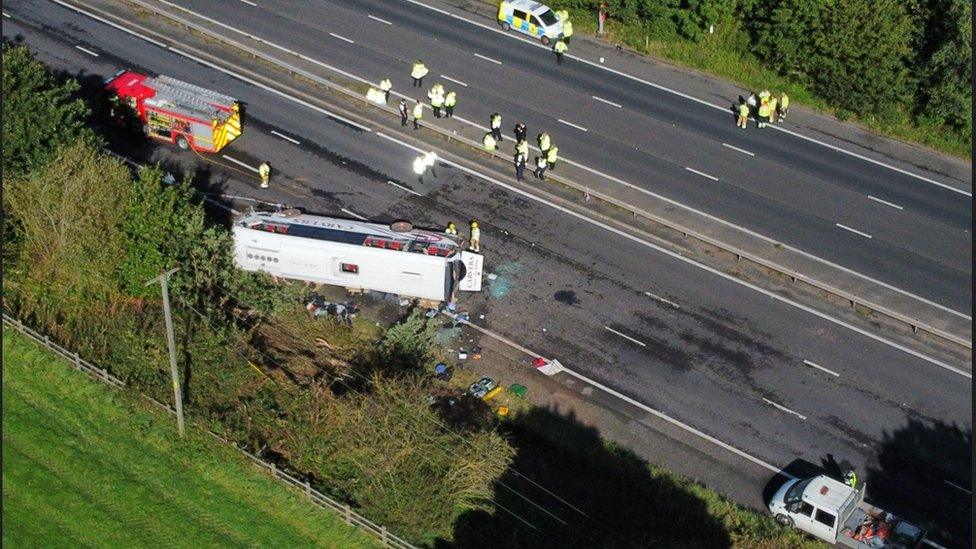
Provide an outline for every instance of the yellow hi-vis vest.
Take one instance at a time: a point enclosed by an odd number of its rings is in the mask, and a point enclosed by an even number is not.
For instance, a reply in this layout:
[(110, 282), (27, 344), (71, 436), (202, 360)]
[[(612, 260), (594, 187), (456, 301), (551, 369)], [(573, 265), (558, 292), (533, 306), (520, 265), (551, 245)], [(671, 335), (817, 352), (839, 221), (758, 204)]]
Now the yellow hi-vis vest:
[(444, 96), (439, 94), (434, 94), (430, 99), (432, 107), (439, 107), (443, 106), (444, 102)]
[(429, 71), (425, 65), (421, 62), (422, 63), (414, 63), (411, 73), (411, 77), (418, 79), (422, 78), (427, 75)]
[(550, 146), (550, 138), (547, 133), (543, 133), (539, 140), (539, 148), (543, 151), (548, 150)]
[(563, 54), (567, 51), (568, 47), (563, 40), (558, 40), (554, 46), (555, 53), (559, 54)]
[(423, 115), (423, 104), (421, 103), (417, 103), (413, 108), (412, 112), (415, 119), (420, 120), (418, 119), (422, 119)]
[(571, 21), (570, 22), (568, 19), (563, 22), (563, 36), (567, 38), (571, 37), (573, 34), (573, 29)]
[(490, 132), (486, 133), (483, 139), (483, 143), (486, 150), (490, 152), (495, 150), (497, 143)]
[(553, 146), (548, 149), (546, 157), (549, 163), (556, 163), (557, 157), (558, 147)]
[(451, 91), (447, 93), (444, 102), (444, 107), (454, 107), (456, 104), (456, 91)]
[(780, 100), (780, 105), (781, 109), (787, 109), (789, 106), (789, 98), (787, 94), (786, 93), (782, 93)]
[(519, 142), (516, 146), (516, 152), (522, 156), (527, 158), (528, 150), (528, 145), (524, 140)]
[(745, 103), (743, 103), (739, 105), (739, 116), (748, 118), (749, 114), (749, 106)]
[(380, 83), (380, 90), (386, 92), (391, 90), (392, 88), (392, 82), (387, 78), (383, 79)]
[(762, 102), (758, 110), (759, 117), (768, 117), (770, 113), (770, 106), (769, 102)]

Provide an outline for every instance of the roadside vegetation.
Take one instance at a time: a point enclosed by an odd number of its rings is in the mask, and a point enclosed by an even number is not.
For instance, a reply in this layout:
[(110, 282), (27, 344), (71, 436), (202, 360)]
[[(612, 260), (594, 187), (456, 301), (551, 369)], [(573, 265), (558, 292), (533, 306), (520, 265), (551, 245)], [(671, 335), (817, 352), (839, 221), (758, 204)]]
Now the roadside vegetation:
[[(529, 409), (501, 421), (482, 401), (447, 392), (428, 375), (444, 351), (434, 344), (435, 324), (417, 311), (387, 329), (360, 318), (348, 323), (311, 316), (303, 307), (311, 288), (235, 269), (230, 232), (207, 215), (190, 173), (181, 183), (167, 184), (159, 167), (133, 172), (101, 151), (83, 123), (65, 125), (58, 140), (8, 130), (7, 123), (28, 117), (85, 120), (91, 115), (77, 104), (74, 85), (56, 82), (24, 48), (4, 48), (4, 310), (124, 379), (133, 388), (166, 403), (172, 399), (159, 288), (143, 284), (164, 269), (180, 265), (171, 282), (178, 360), (188, 417), (311, 483), (410, 541), (424, 546), (483, 546), (498, 541), (513, 547), (622, 546), (619, 536), (604, 539), (588, 529), (578, 536), (579, 517), (566, 517), (575, 530), (550, 520), (531, 499), (543, 497), (509, 468), (511, 464), (573, 501), (593, 517), (616, 516), (607, 523), (629, 541), (644, 540), (672, 546), (796, 546), (804, 543), (796, 534), (777, 527), (770, 518), (731, 503), (706, 488), (647, 464), (628, 452), (605, 444), (595, 432), (555, 413)], [(95, 469), (108, 467), (136, 490), (173, 490), (172, 486), (125, 476), (118, 461), (132, 455), (147, 472), (155, 452), (175, 451), (175, 457), (159, 457), (160, 467), (219, 468), (220, 459), (200, 456), (192, 434), (186, 448), (171, 440), (176, 428), (129, 404), (136, 427), (97, 433), (90, 413), (75, 407), (67, 419), (57, 419), (51, 405), (44, 409), (45, 429), (30, 427), (29, 412), (40, 409), (40, 395), (69, 402), (68, 387), (13, 383), (3, 394), (20, 426), (9, 432), (23, 452), (4, 465), (56, 459), (63, 478), (82, 476), (112, 484)], [(85, 527), (106, 511), (95, 505), (81, 518), (84, 484), (45, 479), (48, 496), (37, 492), (26, 508), (4, 495), (4, 511), (27, 525), (8, 535), (47, 540)], [(256, 526), (242, 527), (244, 541), (232, 538), (214, 509), (207, 522), (186, 530), (180, 538), (190, 545), (255, 543), (263, 539)], [(41, 504), (59, 514), (60, 523), (25, 520)], [(30, 88), (47, 94), (44, 103), (11, 101)], [(82, 433), (81, 450), (64, 441), (72, 429)], [(190, 485), (188, 497), (209, 498), (200, 483)], [(9, 67), (28, 67), (16, 78), (8, 78)], [(107, 539), (140, 531), (105, 533)], [(696, 521), (663, 519), (681, 516), (696, 517)], [(86, 398), (98, 390), (77, 389)]]
[[(722, 77), (750, 90), (787, 91), (793, 104), (800, 104), (858, 122), (874, 131), (971, 160), (972, 156), (972, 3), (963, 0), (676, 0), (605, 0), (609, 18), (604, 26), (609, 40), (658, 57)], [(596, 33), (598, 0), (549, 0), (551, 7), (569, 9), (575, 27), (587, 33)]]
[(338, 515), (307, 504), (304, 498), (255, 468), (247, 458), (192, 428), (182, 440), (173, 436), (172, 417), (145, 400), (104, 386), (70, 370), (63, 360), (6, 326), (3, 332), (3, 544), (8, 547), (45, 546), (130, 547), (156, 545), (175, 547), (249, 545), (286, 547), (313, 546), (339, 548), (379, 547), (367, 535), (343, 523)]

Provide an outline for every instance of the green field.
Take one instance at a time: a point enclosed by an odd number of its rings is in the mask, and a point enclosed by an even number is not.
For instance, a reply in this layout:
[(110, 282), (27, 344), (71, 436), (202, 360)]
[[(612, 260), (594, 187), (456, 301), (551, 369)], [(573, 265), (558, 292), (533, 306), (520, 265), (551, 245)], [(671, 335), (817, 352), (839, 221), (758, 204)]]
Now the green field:
[(296, 494), (250, 464), (243, 455), (190, 428), (184, 441), (177, 438), (174, 421), (165, 413), (93, 381), (67, 367), (67, 363), (5, 326), (3, 333), (3, 497), (3, 544), (7, 547), (65, 547), (69, 546), (136, 547), (266, 546), (273, 547), (377, 547), (366, 535), (343, 524), (337, 515), (313, 507)]

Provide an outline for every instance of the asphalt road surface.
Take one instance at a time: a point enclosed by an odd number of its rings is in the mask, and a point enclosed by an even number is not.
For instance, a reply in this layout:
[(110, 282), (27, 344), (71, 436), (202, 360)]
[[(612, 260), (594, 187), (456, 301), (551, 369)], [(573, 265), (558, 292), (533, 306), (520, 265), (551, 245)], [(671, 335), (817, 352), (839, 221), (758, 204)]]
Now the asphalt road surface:
[[(245, 135), (222, 153), (251, 166), (269, 159), (284, 183), (262, 192), (254, 183), (241, 183), (254, 175), (219, 157), (208, 163), (215, 189), (275, 202), (285, 201), (312, 211), (385, 220), (404, 217), (432, 228), (473, 218), (481, 221), (487, 271), (498, 275), (481, 294), (462, 297), (462, 305), (476, 321), (771, 464), (784, 465), (798, 458), (819, 464), (828, 454), (854, 465), (869, 484), (876, 503), (899, 514), (937, 527), (942, 538), (964, 546), (969, 538), (970, 497), (956, 487), (971, 488), (971, 383), (968, 379), (629, 240), (617, 236), (443, 164), (420, 182), (409, 167), (416, 153), (393, 142), (356, 129), (45, 1), (5, 2), (4, 38), (25, 42), (56, 69), (82, 79), (91, 90), (118, 68), (129, 67), (173, 76), (244, 99), (249, 104)], [(741, 479), (723, 480), (726, 493), (754, 505), (762, 488), (754, 469), (743, 465)], [(903, 182), (903, 191), (931, 197), (939, 194), (917, 182)], [(945, 202), (933, 198), (937, 211), (955, 211), (954, 198)], [(455, 68), (459, 78), (475, 78), (478, 68), (464, 74), (461, 63)], [(700, 132), (715, 131), (702, 116)], [(206, 161), (184, 152), (183, 162)], [(687, 472), (708, 480), (709, 470)], [(286, 141), (271, 130), (299, 142)]]
[[(293, 49), (375, 82), (388, 76), (401, 93), (410, 88), (409, 69), (414, 59), (423, 59), (432, 72), (424, 84), (439, 80), (458, 91), (458, 115), (485, 124), (493, 111), (501, 112), (507, 136), (517, 120), (526, 121), (531, 139), (541, 130), (550, 132), (562, 155), (969, 315), (971, 307), (971, 197), (779, 132), (737, 129), (731, 115), (573, 60), (557, 68), (552, 53), (404, 1), (362, 0), (264, 2), (228, 10), (224, 0), (180, 0), (175, 3), (237, 28)], [(688, 171), (687, 167), (719, 178), (718, 183)], [(947, 180), (944, 176), (926, 173), (927, 178)], [(467, 87), (439, 77), (443, 74)], [(754, 153), (749, 156), (726, 145)]]

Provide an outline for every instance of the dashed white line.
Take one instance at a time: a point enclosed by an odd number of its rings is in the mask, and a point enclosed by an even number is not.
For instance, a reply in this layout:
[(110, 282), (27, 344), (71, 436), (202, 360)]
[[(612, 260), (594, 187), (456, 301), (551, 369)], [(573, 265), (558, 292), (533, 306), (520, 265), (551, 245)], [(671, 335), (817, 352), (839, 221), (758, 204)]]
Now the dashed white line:
[(870, 195), (867, 197), (872, 200), (877, 202), (899, 210), (903, 210), (904, 208), (902, 206), (886, 201)]
[(755, 154), (747, 150), (742, 149), (731, 145), (726, 143), (722, 143), (722, 145), (726, 147), (744, 154), (746, 154), (750, 156), (755, 156)]
[(76, 45), (75, 48), (94, 57), (99, 57), (99, 54), (95, 52), (85, 48), (81, 46)]
[(500, 65), (502, 65), (502, 62), (482, 55), (475, 52), (474, 56), (490, 62)]
[(562, 119), (557, 119), (558, 121), (559, 122), (579, 130), (585, 132), (589, 131), (584, 127), (571, 123)]
[(222, 155), (223, 158), (258, 174), (259, 170), (241, 161), (227, 155)]
[(599, 97), (597, 96), (591, 96), (592, 98), (596, 100), (615, 107), (618, 108), (622, 108), (622, 105), (607, 100)]
[(606, 330), (628, 340), (642, 347), (646, 347), (645, 343), (640, 341), (620, 332), (613, 329), (608, 326), (604, 326)]
[(799, 413), (781, 405), (766, 398), (761, 399), (767, 403), (780, 410), (798, 417), (802, 420), (806, 420), (807, 417)]
[(468, 84), (445, 75), (441, 74), (440, 76), (445, 79), (449, 81), (453, 82), (464, 87), (468, 87)]
[[(972, 192), (957, 188), (926, 177), (868, 157), (787, 129), (781, 126), (772, 125), (773, 129), (874, 164), (938, 186), (957, 193), (972, 197)], [(622, 77), (689, 100), (722, 112), (727, 115), (729, 106), (718, 105), (695, 97), (590, 60), (567, 53), (566, 57)], [(502, 35), (508, 38), (522, 41), (534, 47), (549, 49), (549, 47), (523, 37), (519, 34), (507, 32), (497, 27), (484, 24), (427, 4), (418, 0), (405, 0), (410, 3), (445, 15)]]
[(839, 223), (835, 223), (836, 226), (843, 229), (859, 235), (866, 238), (870, 239), (874, 238), (870, 234), (857, 230), (845, 225)]
[[(619, 184), (712, 220), (767, 241), (776, 242), (767, 236), (681, 203), (581, 164), (564, 159), (566, 163), (606, 178)], [(848, 268), (786, 244), (776, 243), (787, 249), (847, 273), (927, 304), (948, 313), (972, 321), (971, 316)], [(167, 5), (194, 15), (226, 29), (270, 46), (363, 83), (370, 84), (368, 80), (294, 51), (183, 7), (164, 0), (158, 0)], [(184, 54), (190, 58), (241, 80), (298, 103), (367, 132), (371, 129), (264, 85), (203, 61), (195, 57)], [(455, 15), (415, 0), (405, 1), (489, 30), (513, 39), (521, 40), (520, 36)], [(62, 5), (165, 48), (168, 46), (136, 33), (132, 32), (100, 17), (74, 7), (61, 0), (52, 0)], [(653, 87), (657, 87), (719, 110), (727, 112), (727, 108), (691, 97), (623, 73), (618, 74)], [(620, 72), (601, 65), (580, 59), (592, 65), (616, 73)], [(865, 159), (898, 171), (902, 170), (870, 159)], [(461, 121), (477, 127), (482, 126), (456, 116)], [(526, 43), (538, 47), (544, 47), (536, 42), (525, 39)], [(395, 95), (404, 98), (410, 97), (393, 91)], [(913, 174), (909, 174), (922, 179), (926, 178)], [(774, 125), (774, 129), (786, 130)], [(838, 148), (842, 152), (857, 155)], [(800, 138), (809, 139), (799, 134)]]
[(968, 494), (972, 494), (972, 492), (971, 491), (953, 483), (947, 480), (944, 480), (944, 483)]
[(337, 39), (344, 41), (348, 43), (352, 44), (356, 43), (353, 40), (331, 32), (329, 32), (329, 35)]
[(647, 291), (645, 291), (644, 294), (649, 297), (656, 300), (667, 304), (672, 306), (672, 307), (680, 309), (680, 307), (678, 304), (657, 295)]
[(352, 211), (342, 207), (341, 211), (349, 215), (357, 218), (361, 220), (366, 221), (367, 219), (366, 217), (356, 213)]
[[(441, 157), (439, 161), (471, 175), (481, 178), (528, 200), (538, 202), (569, 216), (607, 231), (618, 236), (708, 272), (727, 281), (750, 289), (782, 303), (789, 305), (831, 323), (849, 330), (971, 380), (972, 374), (938, 359), (891, 340), (865, 329), (793, 300), (722, 271), (691, 259), (682, 254), (644, 240), (628, 231), (622, 230), (555, 203), (539, 197), (477, 171)], [(425, 153), (426, 151), (380, 132), (374, 132), (378, 137), (391, 141), (418, 153)], [(412, 3), (416, 0), (405, 0)]]
[(248, 0), (239, 0), (242, 2), (253, 7), (257, 7), (257, 4)]
[(420, 193), (411, 189), (388, 180), (387, 183), (395, 187), (396, 187), (413, 194), (417, 196), (422, 196)]
[(3, 17), (10, 18), (11, 18), (11, 16), (5, 12), (2, 12)]
[(840, 377), (840, 374), (828, 369), (821, 366), (808, 360), (803, 360), (803, 363), (808, 366), (825, 372), (836, 377)]
[(706, 173), (699, 171), (689, 167), (685, 167), (686, 170), (696, 174), (714, 181), (719, 181), (719, 179)]
[(393, 26), (391, 22), (374, 16), (368, 13), (367, 17), (378, 22), (391, 26)]
[(274, 130), (271, 130), (270, 134), (271, 133), (281, 138), (291, 142), (296, 145), (300, 145), (300, 142), (290, 137), (280, 133)]

